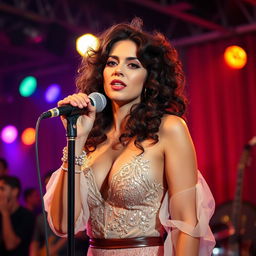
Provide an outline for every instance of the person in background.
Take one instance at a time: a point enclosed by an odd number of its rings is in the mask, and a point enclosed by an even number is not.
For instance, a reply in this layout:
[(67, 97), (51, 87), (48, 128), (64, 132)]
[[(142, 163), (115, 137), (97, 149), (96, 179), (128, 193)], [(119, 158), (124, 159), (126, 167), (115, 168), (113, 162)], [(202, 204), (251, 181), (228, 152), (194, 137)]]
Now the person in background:
[[(45, 235), (45, 228), (44, 224), (43, 213), (42, 213), (37, 216), (36, 221), (34, 232), (30, 246), (30, 256), (46, 256), (46, 252)], [(58, 256), (62, 255), (64, 256), (66, 253), (66, 240), (65, 238), (61, 238), (55, 235), (52, 231), (47, 222), (47, 231), (48, 235), (49, 251), (51, 256)], [(44, 177), (44, 182), (45, 186), (46, 186), (52, 174), (52, 171), (49, 171)]]
[[(45, 231), (43, 215), (42, 213), (37, 216), (35, 228), (32, 240), (30, 247), (30, 256), (46, 256), (45, 235)], [(54, 234), (47, 223), (49, 250), (51, 256), (67, 256), (67, 238), (61, 238)], [(75, 238), (75, 256), (84, 256), (86, 253), (88, 245), (88, 238), (84, 232), (79, 232)], [(45, 186), (46, 186), (53, 172), (49, 171), (44, 177), (44, 182)]]
[[(82, 61), (77, 80), (78, 92), (69, 96), (58, 102), (58, 107), (67, 104), (80, 108), (87, 108), (87, 112), (77, 119), (77, 134), (75, 145), (75, 232), (86, 229), (90, 239), (90, 245), (87, 256), (132, 256), (137, 255), (164, 256), (210, 256), (215, 243), (212, 233), (209, 227), (209, 222), (214, 210), (214, 199), (204, 179), (198, 170), (195, 149), (184, 117), (186, 102), (183, 91), (184, 83), (184, 76), (181, 64), (176, 51), (169, 41), (160, 33), (149, 33), (142, 30), (142, 21), (135, 18), (131, 24), (123, 23), (112, 26), (100, 36), (98, 50), (90, 51)], [(67, 232), (67, 214), (68, 152), (66, 146), (63, 151), (62, 165), (52, 176), (47, 187), (47, 192), (44, 197), (49, 223), (56, 234), (64, 237)], [(99, 92), (107, 97), (107, 106), (101, 113), (97, 113), (88, 96), (91, 92)], [(67, 128), (67, 119), (62, 115), (63, 126)]]
[(0, 157), (0, 177), (8, 174), (8, 163), (5, 158)]
[(5, 176), (0, 177), (0, 219), (1, 217), (0, 226), (0, 256), (29, 256), (29, 247), (32, 236), (33, 235), (35, 219), (34, 215), (28, 210), (21, 206), (19, 202), (19, 196), (21, 192), (21, 185), (20, 181), (17, 177), (11, 176)]
[(25, 204), (24, 207), (32, 212), (36, 215), (38, 215), (41, 211), (41, 205), (40, 196), (38, 190), (35, 188), (28, 188), (24, 190), (23, 195)]

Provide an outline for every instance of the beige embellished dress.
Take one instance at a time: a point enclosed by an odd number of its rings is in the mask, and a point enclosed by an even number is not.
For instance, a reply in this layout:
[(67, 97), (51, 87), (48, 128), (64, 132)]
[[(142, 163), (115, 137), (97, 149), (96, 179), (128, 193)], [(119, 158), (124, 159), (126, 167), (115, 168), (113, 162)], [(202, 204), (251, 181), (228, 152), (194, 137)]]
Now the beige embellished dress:
[[(175, 248), (178, 231), (180, 230), (192, 236), (200, 237), (200, 256), (210, 256), (215, 243), (214, 238), (208, 224), (211, 216), (214, 210), (214, 201), (211, 193), (205, 181), (199, 172), (198, 181), (196, 186), (185, 190), (178, 193), (169, 198), (167, 191), (163, 186), (151, 178), (149, 174), (149, 160), (145, 160), (143, 154), (134, 157), (132, 161), (125, 163), (119, 171), (114, 175), (109, 183), (108, 198), (104, 200), (97, 186), (94, 176), (93, 170), (90, 166), (86, 166), (80, 180), (81, 197), (83, 203), (81, 213), (75, 225), (75, 232), (86, 229), (89, 237), (98, 238), (130, 238), (147, 236), (150, 237), (155, 237), (167, 235), (164, 246), (156, 246), (139, 248), (123, 249), (100, 249), (90, 248), (87, 255), (100, 256), (133, 256), (137, 255), (142, 256), (170, 256), (175, 255)], [(196, 196), (197, 216), (198, 222), (196, 227), (191, 226), (181, 220), (179, 213), (182, 208), (182, 204), (188, 200), (192, 190), (196, 190)], [(47, 186), (47, 192), (44, 198), (46, 211), (50, 212), (51, 202), (55, 188), (61, 172), (59, 168), (52, 176)], [(48, 214), (48, 220), (51, 227), (57, 235), (64, 236), (56, 231), (53, 226), (50, 214)]]

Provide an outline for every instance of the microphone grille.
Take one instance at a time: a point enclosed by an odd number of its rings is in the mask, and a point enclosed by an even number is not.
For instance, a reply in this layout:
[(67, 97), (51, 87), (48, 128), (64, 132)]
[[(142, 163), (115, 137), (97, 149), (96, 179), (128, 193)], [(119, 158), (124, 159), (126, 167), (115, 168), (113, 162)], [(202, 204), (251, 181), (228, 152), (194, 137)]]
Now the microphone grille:
[(107, 102), (106, 98), (103, 94), (96, 92), (90, 93), (88, 97), (90, 98), (93, 103), (93, 104), (96, 108), (96, 112), (100, 112), (103, 111), (103, 110), (106, 106)]

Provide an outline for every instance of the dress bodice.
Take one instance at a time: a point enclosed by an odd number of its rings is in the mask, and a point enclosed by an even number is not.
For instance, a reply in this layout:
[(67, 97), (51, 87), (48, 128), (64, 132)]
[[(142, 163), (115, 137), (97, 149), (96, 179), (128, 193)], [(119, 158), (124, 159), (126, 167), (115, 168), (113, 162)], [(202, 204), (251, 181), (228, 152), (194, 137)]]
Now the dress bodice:
[[(142, 154), (125, 163), (113, 174), (108, 183), (108, 192), (107, 196), (103, 198), (98, 188), (96, 181), (94, 172), (88, 161), (80, 178), (80, 186), (81, 210), (75, 224), (75, 233), (84, 230), (86, 226), (88, 236), (96, 238), (122, 238), (146, 236), (162, 236), (165, 230), (167, 234), (164, 245), (164, 251), (159, 252), (160, 247), (131, 248), (119, 250), (97, 249), (99, 254), (92, 254), (89, 250), (88, 255), (124, 256), (145, 255), (157, 255), (172, 256), (177, 243), (179, 232), (181, 231), (191, 236), (200, 238), (199, 256), (210, 256), (215, 243), (214, 237), (209, 226), (209, 220), (213, 213), (215, 205), (213, 197), (207, 184), (200, 172), (198, 170), (198, 180), (196, 185), (178, 192), (170, 197), (165, 188), (155, 180), (154, 175), (157, 170), (153, 169), (149, 161)], [(45, 208), (48, 213), (48, 217), (49, 225), (56, 234), (60, 236), (67, 236), (67, 234), (59, 232), (54, 226), (51, 212), (52, 202), (54, 199), (54, 194), (64, 175), (62, 168), (59, 168), (52, 176), (47, 185), (47, 192), (44, 197)], [(192, 216), (196, 214), (197, 222), (196, 226), (192, 226), (184, 221), (181, 213), (185, 212), (188, 206), (195, 205), (196, 209), (188, 213)]]
[(160, 222), (158, 215), (165, 190), (163, 186), (155, 181), (150, 175), (150, 168), (149, 161), (144, 159), (143, 154), (135, 157), (131, 161), (124, 164), (119, 171), (114, 174), (109, 182), (108, 194), (106, 200), (104, 200), (97, 186), (92, 168), (88, 167), (85, 169), (84, 174), (88, 184), (88, 200), (87, 198), (90, 214), (87, 229), (88, 235), (97, 238), (120, 238), (144, 236), (159, 236), (163, 234), (164, 230)]

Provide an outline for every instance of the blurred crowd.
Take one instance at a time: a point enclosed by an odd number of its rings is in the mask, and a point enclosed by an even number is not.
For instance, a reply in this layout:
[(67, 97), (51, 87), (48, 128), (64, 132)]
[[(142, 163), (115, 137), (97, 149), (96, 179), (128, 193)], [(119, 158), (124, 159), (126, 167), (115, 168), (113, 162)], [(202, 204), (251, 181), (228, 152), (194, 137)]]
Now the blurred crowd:
[[(42, 205), (38, 188), (32, 187), (22, 190), (22, 185), (18, 177), (13, 176), (9, 174), (8, 163), (6, 159), (0, 157), (0, 256), (43, 256), (47, 255), (45, 233), (45, 227), (41, 205)], [(67, 255), (67, 239), (56, 236), (51, 230), (47, 222), (48, 240), (50, 256), (61, 256)], [(84, 230), (75, 236), (75, 256), (82, 256), (86, 255), (88, 244), (88, 238)], [(50, 170), (44, 177), (44, 181), (45, 187), (52, 173)], [(23, 203), (21, 203), (21, 199), (23, 199)]]

